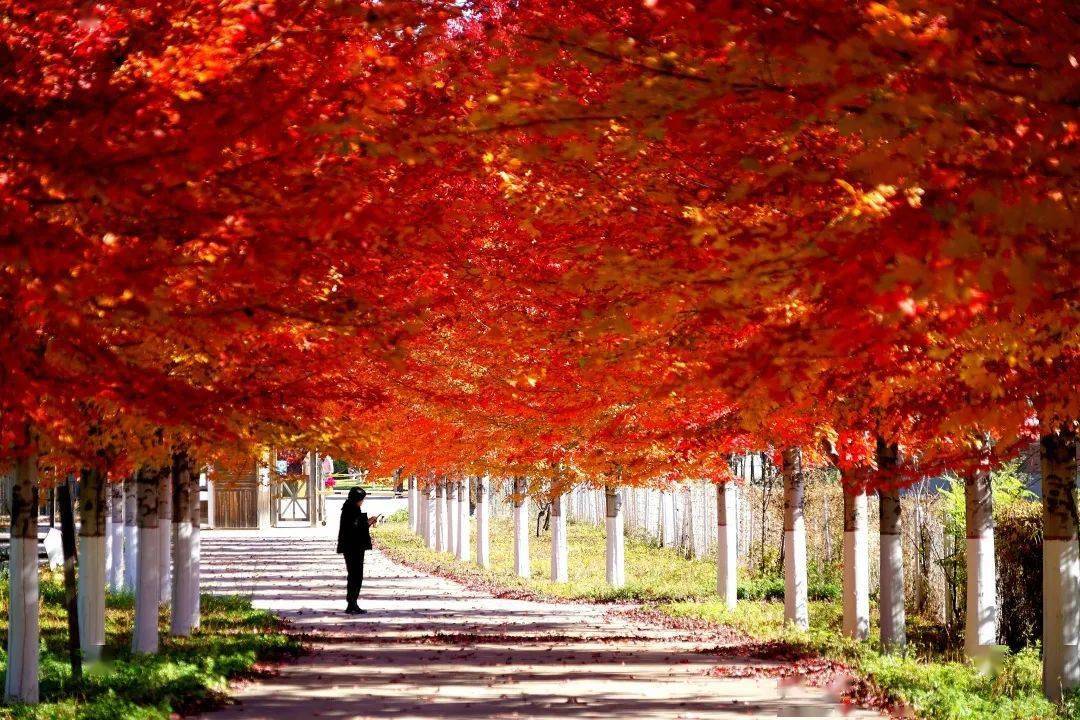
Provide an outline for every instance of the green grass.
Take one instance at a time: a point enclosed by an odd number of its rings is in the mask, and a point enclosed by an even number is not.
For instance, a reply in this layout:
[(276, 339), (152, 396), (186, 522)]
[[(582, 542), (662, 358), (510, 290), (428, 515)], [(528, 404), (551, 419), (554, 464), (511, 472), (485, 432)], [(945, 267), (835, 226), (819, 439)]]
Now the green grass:
[[(161, 651), (158, 655), (133, 657), (129, 648), (134, 615), (131, 594), (109, 594), (107, 606), (105, 658), (95, 666), (85, 666), (82, 683), (73, 683), (67, 653), (67, 617), (63, 607), (62, 575), (45, 571), (41, 581), (41, 705), (17, 705), (0, 707), (0, 720), (168, 720), (172, 715), (214, 706), (224, 701), (228, 679), (253, 674), (257, 664), (293, 656), (300, 650), (299, 643), (284, 634), (282, 621), (269, 612), (254, 609), (247, 598), (203, 595), (201, 602), (201, 629), (188, 638), (168, 638), (168, 609), (161, 613)], [(6, 638), (7, 584), (5, 577), (0, 602), (0, 625)], [(7, 656), (0, 650), (0, 677), (7, 671)]]
[(978, 719), (1000, 720), (1080, 718), (1080, 705), (1073, 703), (1060, 710), (1041, 695), (1041, 659), (1037, 648), (1028, 648), (1019, 653), (1006, 655), (994, 672), (985, 675), (966, 662), (932, 653), (913, 641), (905, 654), (885, 654), (877, 649), (876, 617), (872, 614), (871, 640), (857, 643), (840, 635), (841, 609), (836, 603), (810, 602), (810, 629), (802, 632), (784, 623), (782, 603), (772, 602), (741, 602), (735, 610), (729, 610), (715, 599), (706, 602), (663, 604), (658, 609), (672, 616), (700, 619), (735, 628), (756, 639), (783, 642), (793, 647), (842, 661), (884, 693), (909, 707), (919, 717), (945, 720)]
[[(714, 561), (705, 559), (687, 559), (672, 549), (659, 547), (643, 539), (628, 536), (625, 548), (627, 586), (619, 589), (610, 588), (605, 581), (604, 529), (587, 523), (568, 522), (569, 567), (567, 584), (559, 584), (548, 581), (550, 565), (550, 533), (543, 532), (539, 538), (535, 537), (535, 521), (530, 536), (530, 565), (532, 578), (526, 582), (513, 573), (512, 523), (505, 519), (493, 519), (489, 541), (491, 568), (486, 570), (456, 562), (452, 556), (429, 550), (417, 536), (409, 532), (406, 514), (394, 514), (378, 530), (378, 537), (391, 549), (407, 550), (407, 558), (429, 565), (433, 571), (440, 573), (465, 574), (488, 583), (524, 590), (554, 598), (603, 602), (628, 601), (659, 603), (689, 600), (715, 599), (716, 578)], [(754, 578), (739, 580), (739, 597), (773, 597), (775, 582), (771, 579)], [(828, 582), (811, 580), (810, 595), (829, 595), (833, 592)], [(473, 523), (471, 546), (475, 549), (475, 523)], [(782, 599), (782, 579), (778, 594)]]
[(1080, 700), (1075, 699), (1059, 710), (1041, 694), (1041, 661), (1036, 648), (1005, 657), (995, 671), (985, 675), (966, 662), (934, 654), (918, 641), (925, 626), (916, 618), (909, 619), (909, 634), (913, 640), (906, 654), (883, 654), (876, 649), (876, 613), (872, 613), (871, 641), (853, 642), (841, 636), (841, 607), (835, 580), (823, 576), (811, 581), (810, 627), (802, 632), (783, 622), (782, 580), (777, 594), (775, 577), (752, 577), (739, 580), (740, 603), (730, 612), (715, 594), (715, 564), (710, 560), (687, 559), (674, 550), (628, 536), (625, 549), (627, 586), (617, 590), (606, 586), (604, 529), (585, 523), (568, 523), (569, 581), (563, 585), (549, 582), (550, 533), (530, 534), (531, 580), (518, 579), (513, 572), (511, 521), (494, 519), (490, 535), (491, 569), (485, 570), (429, 549), (409, 531), (405, 516), (395, 514), (391, 521), (378, 526), (377, 543), (389, 553), (435, 573), (500, 589), (519, 590), (546, 597), (600, 602), (637, 601), (674, 618), (690, 618), (735, 628), (755, 640), (779, 642), (844, 662), (886, 696), (909, 708), (918, 717), (936, 720), (1080, 720)]
[(334, 493), (344, 493), (354, 487), (360, 487), (369, 492), (393, 492), (395, 487), (391, 479), (382, 478), (371, 481), (362, 481), (356, 478), (337, 478), (332, 489)]

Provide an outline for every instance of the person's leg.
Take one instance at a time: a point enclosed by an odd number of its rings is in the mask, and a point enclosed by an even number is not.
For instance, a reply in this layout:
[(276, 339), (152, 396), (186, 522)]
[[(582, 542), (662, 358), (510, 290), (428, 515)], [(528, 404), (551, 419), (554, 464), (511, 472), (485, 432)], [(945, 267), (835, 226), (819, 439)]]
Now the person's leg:
[(360, 590), (360, 584), (362, 576), (362, 556), (358, 556), (353, 553), (344, 553), (348, 573), (347, 588), (347, 608), (355, 608)]
[(357, 597), (362, 587), (364, 576), (364, 563), (365, 551), (361, 550), (358, 555), (357, 560), (357, 581), (356, 585), (357, 589)]

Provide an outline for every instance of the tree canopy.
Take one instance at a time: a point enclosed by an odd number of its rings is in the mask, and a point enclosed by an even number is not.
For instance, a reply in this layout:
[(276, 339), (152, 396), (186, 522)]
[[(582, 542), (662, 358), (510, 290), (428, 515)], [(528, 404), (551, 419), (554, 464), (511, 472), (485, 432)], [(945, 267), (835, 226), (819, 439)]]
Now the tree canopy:
[(588, 479), (641, 485), (680, 476), (727, 478), (730, 453), (800, 446), (815, 455), (827, 439), (855, 482), (906, 482), (873, 473), (878, 437), (905, 445), (918, 460), (912, 473), (973, 466), (1080, 417), (1080, 244), (1077, 231), (1080, 66), (1075, 47), (1080, 15), (1068, 0), (927, 2), (832, 0), (798, 3), (572, 1), (187, 3), (162, 0), (88, 5), (7, 0), (0, 25), (0, 238), (0, 452), (6, 460), (41, 451), (59, 468), (93, 465), (120, 473), (183, 445), (206, 457), (248, 454), (261, 445), (319, 445), (385, 470), (531, 474), (559, 483)]

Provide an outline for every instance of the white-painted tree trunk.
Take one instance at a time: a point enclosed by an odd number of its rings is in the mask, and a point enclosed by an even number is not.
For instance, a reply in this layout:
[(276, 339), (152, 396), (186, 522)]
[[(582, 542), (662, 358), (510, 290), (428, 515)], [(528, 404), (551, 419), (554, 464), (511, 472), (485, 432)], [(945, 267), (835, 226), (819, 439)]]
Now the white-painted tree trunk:
[(844, 529), (842, 590), (843, 606), (842, 632), (848, 637), (859, 640), (865, 640), (869, 637), (870, 623), (869, 586), (868, 507), (865, 491), (850, 491), (844, 488)]
[(718, 531), (717, 554), (717, 592), (729, 609), (735, 608), (737, 603), (737, 573), (738, 559), (737, 550), (738, 524), (737, 495), (738, 489), (733, 481), (717, 486), (718, 511), (717, 515)]
[(170, 633), (174, 636), (188, 636), (191, 631), (193, 613), (192, 602), (194, 596), (191, 589), (193, 577), (192, 566), (193, 552), (192, 552), (193, 536), (192, 523), (188, 520), (175, 520), (173, 524), (174, 542), (174, 575), (172, 589), (172, 610), (170, 626)]
[(171, 547), (172, 529), (172, 478), (170, 468), (165, 468), (160, 472), (159, 509), (159, 528), (160, 576), (160, 590), (159, 599), (162, 604), (169, 604), (172, 596), (172, 580), (171, 569), (172, 551)]
[(879, 624), (881, 644), (885, 650), (900, 649), (906, 645), (906, 622), (904, 572), (902, 542), (902, 511), (899, 490), (889, 488), (895, 483), (896, 470), (899, 463), (899, 449), (895, 443), (891, 444), (878, 437), (876, 451), (879, 476), (886, 486), (885, 490), (879, 490), (880, 574), (879, 599)]
[(423, 517), (426, 544), (428, 548), (434, 550), (437, 545), (437, 538), (436, 517), (437, 513), (436, 490), (434, 485), (429, 485), (425, 490), (423, 497), (424, 510)]
[(11, 486), (11, 528), (9, 550), (9, 601), (5, 701), (10, 702), (35, 703), (39, 702), (39, 589), (37, 519), (38, 495), (37, 456), (33, 454), (17, 461)]
[(80, 644), (85, 660), (95, 662), (101, 659), (105, 638), (105, 604), (106, 564), (105, 541), (106, 509), (105, 505), (106, 493), (104, 474), (92, 469), (82, 471), (79, 498), (80, 525), (79, 529), (78, 576), (77, 605), (78, 609)]
[(456, 558), (461, 561), (468, 561), (471, 556), (471, 530), (469, 516), (469, 481), (467, 477), (458, 483), (458, 519), (456, 525), (458, 536), (456, 547)]
[(189, 621), (191, 630), (195, 631), (199, 628), (201, 619), (201, 601), (200, 596), (201, 574), (201, 530), (202, 516), (200, 498), (200, 474), (193, 462), (190, 511), (191, 527), (190, 573), (189, 601), (190, 617)]
[(906, 626), (901, 520), (901, 506), (898, 492), (890, 490), (879, 492), (880, 516), (880, 563), (879, 622), (882, 646), (885, 650), (902, 648), (906, 643)]
[[(273, 526), (272, 515), (272, 494), (270, 468), (267, 464), (257, 468), (256, 506), (257, 526), (258, 530), (268, 530)], [(177, 497), (174, 489), (173, 497), (174, 503)], [(190, 518), (184, 520), (190, 524)]]
[(80, 534), (79, 540), (78, 573), (78, 599), (80, 642), (84, 658), (91, 663), (101, 659), (105, 640), (104, 624), (105, 612), (105, 536), (88, 537)]
[(417, 516), (416, 520), (417, 526), (417, 533), (427, 546), (430, 547), (428, 541), (429, 536), (428, 527), (428, 518), (430, 505), (428, 499), (428, 493), (429, 489), (427, 487), (421, 488), (417, 487)]
[(138, 543), (137, 520), (138, 515), (137, 484), (135, 476), (128, 476), (124, 482), (124, 577), (123, 581), (124, 589), (130, 592), (134, 592), (137, 582), (137, 549)]
[(1080, 529), (1077, 524), (1077, 436), (1075, 432), (1063, 431), (1042, 436), (1041, 443), (1044, 536), (1043, 553), (1043, 681), (1045, 695), (1054, 702), (1061, 702), (1064, 692), (1080, 687)]
[(682, 488), (680, 493), (681, 509), (680, 516), (681, 520), (680, 545), (685, 556), (689, 559), (696, 558), (696, 537), (694, 529), (693, 497), (692, 484), (688, 482)]
[(417, 483), (415, 503), (416, 511), (416, 534), (426, 543), (428, 535), (427, 528), (427, 517), (428, 507), (427, 488), (421, 488), (417, 478)]
[(411, 475), (407, 480), (407, 501), (409, 525), (410, 532), (419, 534), (417, 523), (418, 516), (417, 499), (416, 495), (415, 480)]
[(606, 581), (610, 587), (619, 588), (625, 586), (625, 551), (624, 518), (622, 504), (622, 499), (616, 488), (609, 486), (605, 488), (605, 520), (606, 542)]
[(489, 537), (490, 481), (486, 474), (478, 478), (476, 511), (477, 521), (477, 538), (476, 557), (477, 565), (485, 569), (490, 567)]
[(426, 500), (426, 489), (421, 489), (419, 478), (413, 477), (414, 489), (413, 487), (414, 498), (415, 520), (414, 522), (416, 534), (426, 540), (426, 517), (425, 512), (427, 507)]
[(568, 540), (565, 507), (565, 495), (560, 494), (552, 499), (551, 521), (552, 525), (551, 554), (551, 582), (562, 583), (568, 582)]
[(309, 523), (309, 527), (317, 527), (319, 522), (319, 505), (318, 498), (320, 470), (319, 453), (313, 449), (309, 453), (309, 458), (310, 462), (307, 483), (306, 505)]
[(124, 511), (125, 507), (124, 486), (123, 480), (109, 484), (110, 498), (110, 516), (108, 553), (109, 557), (109, 564), (108, 581), (110, 589), (116, 593), (124, 587), (124, 546), (125, 524)]
[(662, 547), (677, 547), (676, 508), (676, 489), (668, 492), (662, 490), (658, 492), (659, 497), (658, 508), (658, 519), (659, 527), (658, 536)]
[(459, 512), (457, 486), (456, 480), (448, 480), (445, 485), (445, 489), (447, 504), (447, 536), (446, 551), (456, 556), (458, 535), (457, 526), (459, 518)]
[(440, 481), (436, 485), (435, 493), (436, 503), (436, 518), (435, 524), (436, 546), (435, 548), (437, 552), (446, 552), (447, 548), (447, 525), (448, 519), (447, 515), (446, 490), (444, 482)]
[(514, 571), (517, 576), (523, 578), (529, 578), (531, 574), (529, 547), (529, 535), (530, 529), (527, 490), (525, 478), (515, 477), (514, 482), (513, 505), (514, 537)]
[(207, 497), (207, 509), (205, 521), (208, 529), (215, 529), (216, 516), (214, 484), (208, 472), (204, 472)]
[(785, 619), (800, 629), (807, 629), (809, 625), (808, 610), (808, 589), (806, 535), (804, 512), (804, 494), (805, 484), (802, 466), (801, 449), (789, 448), (782, 453), (782, 467), (784, 490), (784, 564), (785, 586)]
[(992, 652), (997, 643), (997, 604), (996, 567), (994, 545), (993, 503), (989, 475), (984, 472), (974, 472), (965, 477), (967, 598), (967, 607), (965, 629), (965, 651), (967, 656), (986, 671), (991, 669)]
[(194, 483), (194, 492), (196, 500), (198, 496), (197, 477), (189, 457), (182, 451), (174, 455), (172, 478), (172, 503), (173, 515), (172, 530), (173, 564), (172, 609), (170, 624), (170, 635), (185, 637), (191, 634), (193, 614), (192, 602), (193, 594), (191, 587), (193, 580), (193, 535), (191, 503)]
[(161, 487), (158, 469), (142, 468), (137, 475), (138, 497), (138, 530), (137, 567), (135, 593), (135, 619), (132, 640), (132, 653), (156, 653), (158, 649), (158, 617), (161, 590), (160, 573), (161, 556), (160, 547), (160, 519), (159, 496)]
[(110, 485), (106, 485), (105, 491), (106, 503), (105, 513), (106, 513), (105, 523), (104, 544), (104, 571), (106, 590), (111, 587), (113, 575), (113, 519), (111, 511), (112, 501)]

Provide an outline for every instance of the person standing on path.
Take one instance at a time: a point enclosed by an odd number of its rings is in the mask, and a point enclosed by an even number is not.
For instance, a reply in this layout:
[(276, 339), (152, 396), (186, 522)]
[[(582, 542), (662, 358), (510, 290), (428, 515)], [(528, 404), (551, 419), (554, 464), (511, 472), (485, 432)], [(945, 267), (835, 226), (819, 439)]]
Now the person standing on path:
[(337, 546), (337, 552), (344, 555), (348, 575), (347, 584), (347, 605), (345, 612), (349, 614), (366, 614), (357, 603), (363, 580), (364, 556), (366, 551), (372, 549), (370, 527), (376, 524), (378, 518), (370, 518), (361, 510), (366, 493), (362, 488), (355, 487), (350, 489), (346, 500), (342, 508)]

